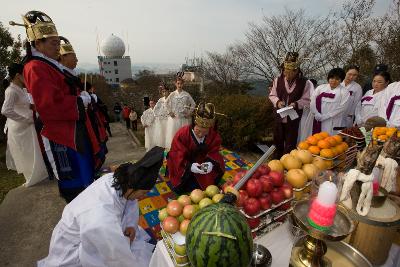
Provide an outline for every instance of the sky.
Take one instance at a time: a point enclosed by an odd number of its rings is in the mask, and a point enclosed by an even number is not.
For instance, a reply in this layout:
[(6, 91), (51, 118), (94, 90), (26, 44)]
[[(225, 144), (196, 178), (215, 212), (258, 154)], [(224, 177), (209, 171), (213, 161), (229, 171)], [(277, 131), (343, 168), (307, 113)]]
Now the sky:
[[(8, 1), (6, 5), (2, 5), (0, 13), (0, 21), (7, 27), (14, 36), (20, 35), (25, 37), (24, 27), (12, 27), (7, 24), (11, 20), (22, 22), (20, 15), (30, 10), (40, 10), (50, 16), (56, 25), (59, 34), (68, 38), (76, 51), (79, 60), (78, 67), (88, 64), (97, 64), (97, 36), (100, 41), (112, 34), (119, 36), (129, 45), (129, 54), (132, 58), (133, 63), (139, 64), (154, 63), (161, 63), (178, 64), (183, 63), (186, 57), (205, 55), (206, 51), (222, 52), (231, 44), (244, 39), (244, 35), (248, 27), (249, 22), (260, 22), (263, 15), (269, 16), (283, 13), (285, 7), (293, 9), (303, 8), (308, 15), (314, 16), (325, 15), (329, 12), (340, 7), (344, 0), (112, 0), (71, 0), (67, 1), (49, 0), (20, 0), (16, 1)], [(387, 9), (391, 0), (377, 0), (375, 14), (379, 15), (384, 13)]]

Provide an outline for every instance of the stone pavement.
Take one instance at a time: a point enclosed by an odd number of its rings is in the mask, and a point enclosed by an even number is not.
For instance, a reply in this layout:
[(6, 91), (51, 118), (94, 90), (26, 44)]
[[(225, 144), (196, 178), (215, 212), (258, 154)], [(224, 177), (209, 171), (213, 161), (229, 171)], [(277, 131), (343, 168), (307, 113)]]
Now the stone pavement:
[[(0, 206), (0, 266), (10, 266), (21, 267), (36, 266), (36, 261), (46, 256), (47, 254), (52, 231), (61, 216), (65, 203), (58, 195), (58, 189), (56, 181), (50, 181), (46, 180), (32, 187), (27, 188), (22, 186), (10, 191)], [(105, 166), (122, 163), (129, 160), (138, 160), (144, 155), (145, 151), (144, 147), (136, 144), (126, 130), (125, 126), (120, 123), (111, 123), (111, 129), (113, 136), (109, 140), (107, 144), (109, 151)]]

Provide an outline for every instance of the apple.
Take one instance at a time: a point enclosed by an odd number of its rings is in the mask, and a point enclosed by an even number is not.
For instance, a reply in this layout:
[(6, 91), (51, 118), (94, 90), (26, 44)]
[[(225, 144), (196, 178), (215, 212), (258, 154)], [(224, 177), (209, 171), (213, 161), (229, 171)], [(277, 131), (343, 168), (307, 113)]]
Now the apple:
[(234, 185), (233, 181), (228, 181), (222, 185), (222, 190), (225, 192), (226, 187), (230, 186), (234, 186)]
[(263, 188), (261, 183), (259, 180), (252, 178), (248, 180), (246, 186), (246, 190), (249, 196), (252, 197), (258, 197), (263, 192)]
[(283, 185), (284, 181), (284, 176), (282, 172), (275, 171), (271, 171), (269, 174), (270, 178), (271, 177), (273, 184), (275, 187), (279, 187)]
[(171, 216), (177, 217), (181, 215), (182, 213), (183, 207), (181, 203), (176, 200), (173, 200), (167, 204), (167, 213)]
[(258, 199), (260, 203), (261, 209), (263, 210), (267, 210), (271, 208), (272, 204), (271, 196), (267, 193), (263, 193)]
[(260, 169), (256, 169), (254, 173), (252, 174), (251, 179), (260, 179), (258, 178), (262, 175), (260, 171), (258, 170)]
[(191, 198), (187, 195), (182, 195), (178, 197), (177, 201), (182, 204), (182, 206), (190, 205), (191, 203)]
[(177, 255), (184, 256), (186, 255), (186, 247), (184, 243), (184, 245), (180, 245), (176, 243), (174, 243), (174, 250)]
[(270, 176), (266, 175), (262, 175), (259, 179), (260, 183), (261, 181), (262, 187), (264, 192), (271, 192), (273, 189), (274, 185), (272, 181), (272, 178)]
[(179, 222), (175, 217), (169, 216), (162, 222), (163, 228), (167, 233), (173, 234), (177, 232), (179, 227)]
[(243, 207), (245, 202), (249, 197), (246, 191), (244, 190), (239, 190), (239, 197), (237, 201), (237, 206), (239, 207)]
[(159, 210), (159, 214), (158, 217), (160, 221), (162, 221), (169, 216), (168, 215), (166, 208), (162, 208), (164, 209)]
[(266, 165), (261, 165), (258, 169), (261, 174), (261, 175), (265, 175), (269, 174), (270, 170), (271, 171), (270, 167), (269, 167)]
[(209, 205), (213, 204), (214, 202), (209, 198), (204, 198), (199, 202), (199, 206), (201, 210), (202, 209)]
[(215, 185), (210, 185), (206, 188), (205, 193), (209, 198), (213, 198), (212, 197), (220, 192), (219, 188)]
[(191, 219), (194, 215), (196, 211), (196, 209), (194, 205), (188, 205), (183, 208), (183, 215), (185, 219)]
[(186, 235), (187, 229), (190, 222), (190, 220), (186, 219), (182, 221), (180, 225), (180, 231), (182, 235)]
[(224, 196), (225, 195), (220, 193), (218, 194), (217, 194), (212, 197), (212, 201), (215, 203), (218, 203)]
[(251, 216), (255, 215), (259, 213), (261, 208), (260, 203), (257, 198), (249, 198), (245, 201), (244, 206), (244, 210), (246, 213), (247, 214)]
[(284, 193), (279, 189), (281, 188), (274, 188), (274, 190), (270, 193), (271, 195), (272, 203), (276, 205), (282, 202), (285, 198)]
[(240, 171), (234, 176), (233, 183), (235, 186), (247, 172), (248, 171)]
[(203, 191), (199, 189), (196, 189), (191, 192), (190, 197), (193, 203), (197, 203), (196, 204), (200, 202), (204, 197), (204, 195), (205, 195)]
[(283, 193), (286, 199), (289, 199), (293, 197), (293, 189), (292, 185), (288, 184), (290, 183), (285, 182), (280, 189)]
[(250, 227), (250, 229), (254, 229), (258, 227), (260, 224), (260, 218), (246, 218), (247, 222)]

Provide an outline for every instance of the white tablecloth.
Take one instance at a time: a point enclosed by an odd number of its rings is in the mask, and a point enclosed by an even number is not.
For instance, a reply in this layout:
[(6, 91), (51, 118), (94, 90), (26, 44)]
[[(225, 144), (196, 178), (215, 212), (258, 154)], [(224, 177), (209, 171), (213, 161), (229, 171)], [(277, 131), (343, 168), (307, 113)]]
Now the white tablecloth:
[[(288, 223), (286, 222), (269, 233), (261, 238), (254, 242), (264, 246), (268, 248), (273, 256), (272, 267), (288, 266), (292, 247), (292, 239), (290, 233), (288, 229)], [(157, 244), (149, 265), (151, 267), (175, 267), (162, 240), (157, 242)]]

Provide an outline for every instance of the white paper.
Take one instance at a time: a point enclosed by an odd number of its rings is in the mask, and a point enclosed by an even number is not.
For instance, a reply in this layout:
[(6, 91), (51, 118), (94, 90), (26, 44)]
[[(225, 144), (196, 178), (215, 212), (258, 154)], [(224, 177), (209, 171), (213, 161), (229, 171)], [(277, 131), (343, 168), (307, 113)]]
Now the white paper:
[(294, 110), (293, 106), (288, 106), (283, 108), (282, 108), (278, 110), (277, 109), (277, 113), (282, 117), (280, 118), (284, 118), (288, 116), (292, 120), (294, 120), (300, 117), (298, 116), (297, 112)]

